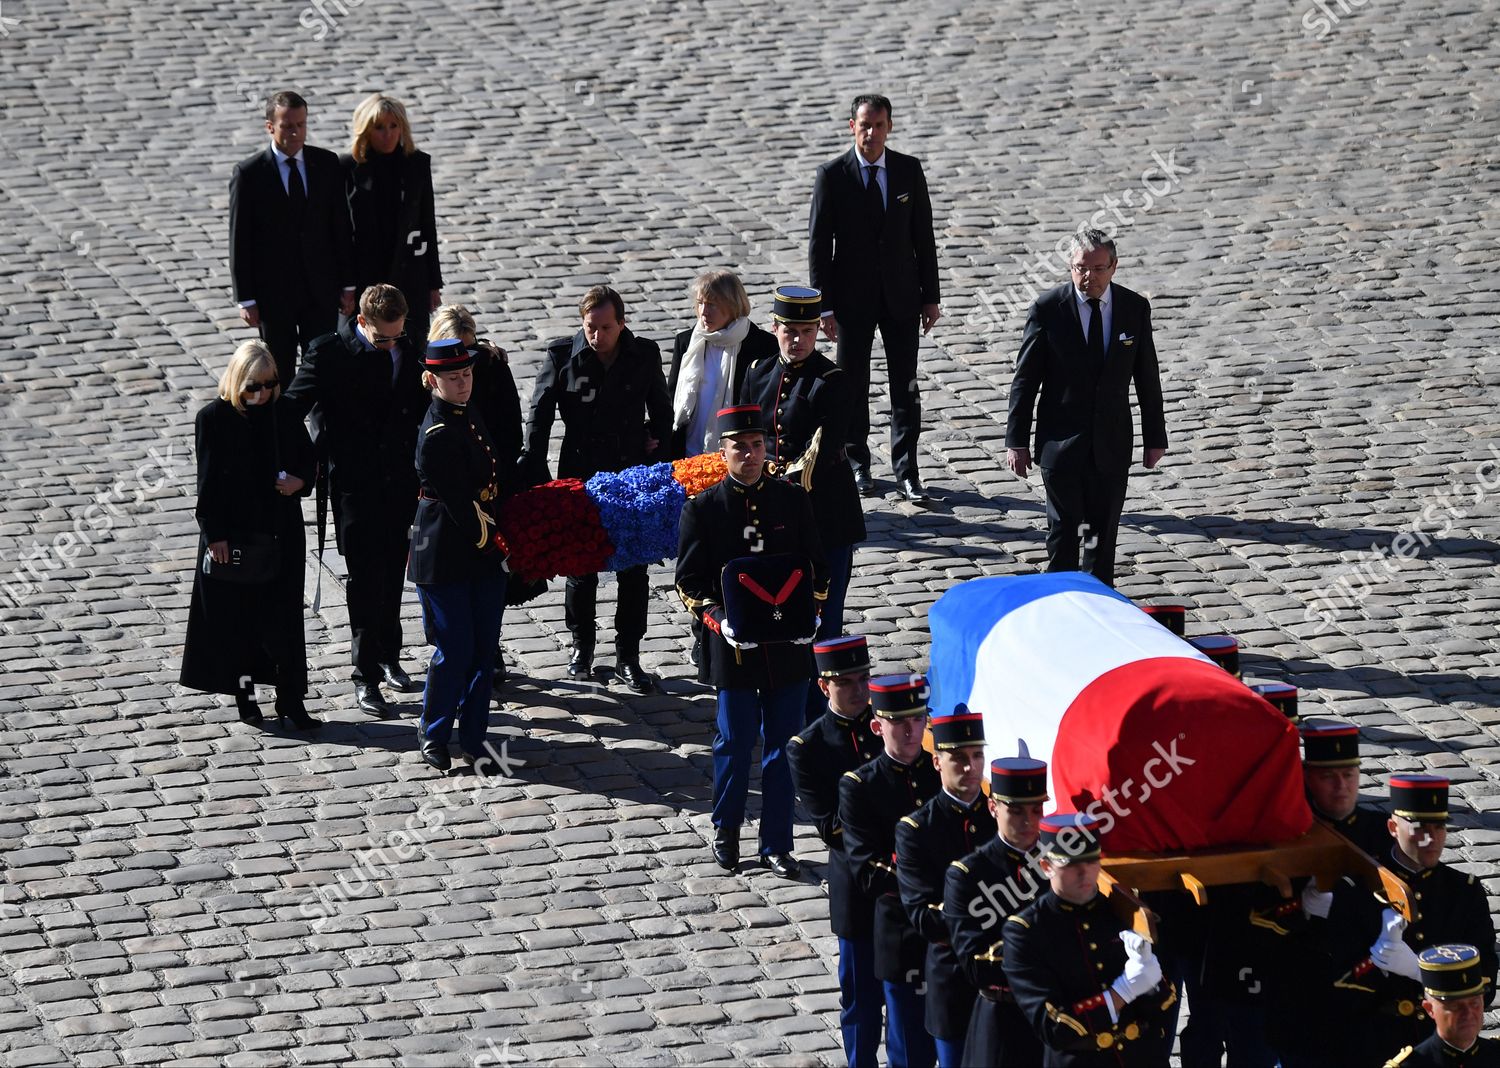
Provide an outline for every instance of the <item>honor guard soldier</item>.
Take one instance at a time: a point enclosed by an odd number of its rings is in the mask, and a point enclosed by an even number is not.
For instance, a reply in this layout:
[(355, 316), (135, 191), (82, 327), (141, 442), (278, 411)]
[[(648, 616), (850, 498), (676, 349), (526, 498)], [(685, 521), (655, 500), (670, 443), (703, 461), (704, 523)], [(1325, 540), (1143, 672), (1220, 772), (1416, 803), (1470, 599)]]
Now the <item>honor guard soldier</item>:
[(850, 1068), (874, 1068), (880, 1040), (883, 992), (873, 970), (873, 903), (857, 890), (844, 847), (843, 832), (838, 815), (839, 785), (842, 776), (880, 755), (881, 737), (872, 729), (873, 715), (869, 703), (870, 661), (865, 637), (843, 636), (814, 644), (819, 689), (826, 697), (827, 711), (789, 742), (788, 754), (797, 794), (829, 852), (827, 884), (831, 928), (839, 943), (840, 1020), (846, 1059)]
[(1495, 933), (1484, 890), (1476, 878), (1440, 862), (1447, 835), (1449, 781), (1444, 776), (1400, 773), (1389, 780), (1391, 807), (1388, 829), (1393, 843), (1380, 862), (1404, 879), (1413, 916), (1409, 923), (1348, 877), (1335, 889), (1328, 919), (1329, 942), (1334, 956), (1333, 1004), (1341, 1014), (1330, 1022), (1343, 1025), (1349, 1044), (1344, 1050), (1350, 1062), (1379, 1064), (1426, 1037), (1428, 1022), (1421, 1010), (1422, 988), (1418, 954), (1435, 944), (1460, 943), (1476, 946), (1480, 959), (1479, 974), (1490, 984), (1482, 997), (1486, 1006), (1493, 998), (1497, 966)]
[[(817, 638), (839, 636), (855, 545), (866, 537), (861, 501), (844, 449), (854, 399), (849, 393), (849, 375), (816, 350), (822, 296), (818, 290), (799, 286), (780, 286), (775, 291), (771, 315), (779, 354), (758, 359), (747, 371), (738, 395), (741, 402), (759, 404), (766, 420), (768, 458), (776, 464), (777, 473), (801, 485), (809, 493), (829, 569), (829, 593)], [(819, 699), (813, 693), (808, 717), (818, 714)]]
[[(809, 648), (816, 620), (816, 606), (826, 595), (826, 574), (810, 506), (800, 487), (765, 476), (765, 437), (759, 407), (744, 404), (718, 412), (720, 439), (729, 477), (685, 503), (681, 517), (676, 582), (679, 596), (703, 627), (703, 648), (698, 677), (718, 690), (713, 792), (714, 858), (723, 869), (736, 870), (739, 860), (739, 833), (745, 814), (752, 754), (758, 734), (762, 741), (760, 855), (774, 873), (795, 879), (801, 871), (791, 852), (794, 799), (786, 746), (802, 722), (813, 659)], [(752, 575), (757, 558), (772, 569), (787, 564), (786, 573)]]
[(427, 675), (419, 734), (422, 759), (442, 772), (450, 767), (448, 743), (456, 719), (464, 757), (478, 768), (484, 756), (495, 652), (506, 599), (505, 553), (496, 545), (496, 519), (502, 479), (489, 433), (469, 403), (475, 354), (458, 339), (431, 341), (423, 361), (423, 381), (432, 392), (432, 402), (421, 425), (416, 452), (416, 468), (421, 485), (413, 527), (407, 577), (415, 584), (423, 612), (424, 629), (437, 649)]
[(1430, 947), (1419, 954), (1418, 960), (1424, 996), (1423, 1009), (1434, 1022), (1436, 1031), (1417, 1046), (1409, 1046), (1387, 1063), (1386, 1068), (1500, 1068), (1500, 1043), (1478, 1036), (1484, 1020), (1484, 995), (1489, 984), (1483, 972), (1483, 962), (1476, 948), (1470, 945), (1449, 944)]
[(990, 809), (997, 823), (997, 836), (949, 866), (945, 879), (943, 917), (950, 933), (952, 950), (969, 984), (977, 991), (963, 1047), (963, 1063), (974, 1068), (1033, 1068), (1042, 1064), (1041, 1042), (1017, 1006), (1003, 971), (1003, 928), (1006, 918), (1030, 904), (1045, 884), (1037, 875), (1038, 854), (1036, 850), (1046, 793), (1047, 763), (1026, 757), (998, 758), (990, 764)]
[(934, 764), (940, 777), (941, 791), (919, 810), (901, 818), (896, 827), (897, 871), (901, 900), (911, 924), (925, 942), (925, 1028), (935, 1041), (938, 1064), (944, 1068), (963, 1068), (965, 1039), (975, 992), (960, 967), (951, 945), (951, 935), (943, 916), (944, 877), (950, 864), (996, 837), (997, 823), (981, 788), (985, 771), (983, 717), (960, 703), (952, 714), (930, 718)]
[(1171, 1039), (1163, 1022), (1177, 995), (1148, 942), (1112, 910), (1098, 890), (1100, 860), (1099, 821), (1083, 814), (1056, 814), (1042, 818), (1040, 830), (1041, 869), (1049, 885), (1032, 904), (1006, 920), (1003, 939), (1004, 970), (1019, 1008), (1043, 1043), (1043, 1064), (1049, 1068), (1073, 1066), (1168, 1065)]
[(1323, 719), (1308, 719), (1299, 724), (1302, 741), (1305, 792), (1314, 814), (1329, 824), (1360, 848), (1377, 859), (1389, 849), (1389, 839), (1386, 817), (1375, 808), (1358, 805), (1360, 756), (1358, 727), (1349, 723)]
[(926, 1030), (922, 990), (926, 945), (911, 925), (901, 903), (896, 866), (896, 823), (928, 802), (940, 789), (939, 775), (921, 748), (927, 720), (928, 686), (923, 675), (890, 675), (871, 681), (870, 688), (877, 728), (884, 746), (880, 755), (855, 771), (847, 772), (840, 783), (839, 814), (844, 830), (845, 849), (858, 892), (874, 904), (874, 972), (882, 982), (885, 999), (887, 1057), (893, 1068), (928, 1068), (935, 1063), (935, 1046)]

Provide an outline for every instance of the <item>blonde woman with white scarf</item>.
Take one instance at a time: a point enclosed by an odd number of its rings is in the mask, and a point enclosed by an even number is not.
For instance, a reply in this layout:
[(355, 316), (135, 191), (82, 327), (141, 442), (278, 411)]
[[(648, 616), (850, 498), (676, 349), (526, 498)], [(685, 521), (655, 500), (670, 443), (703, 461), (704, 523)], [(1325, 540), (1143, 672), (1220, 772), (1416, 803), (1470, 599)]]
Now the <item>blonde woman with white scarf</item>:
[(716, 412), (734, 403), (746, 369), (756, 360), (779, 351), (773, 335), (749, 322), (750, 303), (743, 285), (733, 272), (717, 268), (698, 275), (690, 290), (696, 317), (693, 327), (676, 335), (667, 389), (673, 398), (673, 426), (669, 458), (680, 458), (717, 450)]

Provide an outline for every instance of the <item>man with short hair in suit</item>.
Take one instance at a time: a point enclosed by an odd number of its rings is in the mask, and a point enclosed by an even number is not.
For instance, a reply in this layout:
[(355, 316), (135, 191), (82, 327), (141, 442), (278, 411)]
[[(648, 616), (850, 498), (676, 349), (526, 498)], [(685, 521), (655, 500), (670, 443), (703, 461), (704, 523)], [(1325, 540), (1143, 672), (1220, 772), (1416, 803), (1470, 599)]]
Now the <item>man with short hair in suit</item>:
[(853, 403), (846, 447), (860, 493), (873, 494), (868, 441), (870, 353), (877, 328), (886, 352), (892, 415), (891, 444), (893, 470), (902, 496), (916, 503), (927, 499), (918, 471), (917, 451), (921, 417), (917, 372), (919, 333), (926, 334), (941, 316), (937, 261), (931, 204), (921, 164), (917, 159), (885, 148), (892, 127), (892, 105), (884, 95), (864, 94), (854, 99), (849, 122), (854, 144), (847, 153), (820, 166), (815, 177), (809, 220), (810, 285), (824, 293), (823, 329), (836, 346), (836, 362), (850, 374)]
[(1111, 281), (1117, 265), (1115, 243), (1101, 230), (1083, 229), (1074, 238), (1070, 261), (1072, 280), (1041, 295), (1030, 308), (1011, 389), (1006, 437), (1008, 467), (1023, 479), (1032, 465), (1032, 418), (1035, 409), (1036, 461), (1042, 472), (1048, 509), (1048, 571), (1086, 570), (1113, 587), (1116, 535), (1125, 498), (1134, 434), (1128, 391), (1133, 380), (1141, 414), (1144, 467), (1154, 468), (1168, 449), (1164, 412), (1148, 299)]
[(355, 308), (352, 231), (342, 168), (334, 152), (306, 145), (307, 103), (297, 92), (285, 90), (272, 94), (266, 102), (265, 124), (272, 143), (263, 151), (237, 164), (229, 186), (229, 255), (233, 292), (244, 324), (257, 328), (276, 359), (279, 380), (284, 384), (292, 382), (298, 358), (317, 337), (335, 331), (339, 314), (353, 315)]

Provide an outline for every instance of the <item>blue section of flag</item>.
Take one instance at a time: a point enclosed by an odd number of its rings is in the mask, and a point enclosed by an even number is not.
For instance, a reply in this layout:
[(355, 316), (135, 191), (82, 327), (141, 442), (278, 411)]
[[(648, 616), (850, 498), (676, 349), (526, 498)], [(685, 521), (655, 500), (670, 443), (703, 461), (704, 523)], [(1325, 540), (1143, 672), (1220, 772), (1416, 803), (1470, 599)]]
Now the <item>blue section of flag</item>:
[[(928, 679), (931, 690), (930, 706), (935, 715), (951, 714), (957, 704), (970, 702), (980, 645), (1004, 616), (1034, 601), (1060, 593), (1083, 592), (1132, 602), (1086, 572), (1058, 572), (1037, 575), (990, 577), (965, 581), (946, 592), (930, 609), (931, 660)], [(1066, 650), (1058, 649), (1059, 656), (1066, 656)]]

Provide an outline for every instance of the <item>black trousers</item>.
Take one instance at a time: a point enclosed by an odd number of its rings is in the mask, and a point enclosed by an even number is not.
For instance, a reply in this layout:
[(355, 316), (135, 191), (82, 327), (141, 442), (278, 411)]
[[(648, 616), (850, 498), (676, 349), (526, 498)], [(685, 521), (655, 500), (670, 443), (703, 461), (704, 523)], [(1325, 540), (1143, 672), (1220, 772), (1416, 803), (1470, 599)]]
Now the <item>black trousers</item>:
[(262, 339), (270, 349), (276, 361), (278, 376), (283, 390), (289, 386), (301, 355), (315, 338), (336, 330), (338, 323), (338, 308), (336, 302), (319, 302), (306, 299), (296, 304), (257, 304), (260, 320), (259, 331)]
[(917, 451), (921, 420), (920, 395), (917, 374), (921, 316), (914, 314), (895, 315), (882, 308), (873, 319), (839, 319), (836, 361), (851, 378), (851, 413), (846, 443), (847, 455), (856, 467), (868, 469), (870, 462), (868, 438), (870, 427), (870, 359), (875, 332), (878, 327), (886, 354), (889, 398), (891, 407), (891, 451), (893, 472), (898, 479), (918, 476)]
[(1048, 571), (1089, 571), (1107, 585), (1114, 586), (1115, 553), (1119, 521), (1126, 493), (1128, 471), (1124, 469), (1106, 472), (1088, 467), (1080, 470), (1042, 469), (1049, 525), (1046, 542), (1048, 553)]
[(377, 492), (366, 494), (342, 494), (336, 502), (340, 549), (345, 559), (347, 574), (347, 606), (352, 635), (351, 650), (354, 682), (380, 683), (383, 665), (399, 665), (402, 643), (401, 604), (404, 591), (410, 528), (415, 508), (414, 501), (405, 501), (405, 494), (394, 495)]
[[(638, 660), (641, 640), (645, 633), (649, 591), (647, 568), (642, 564), (617, 573), (617, 599), (614, 623), (615, 629), (615, 650), (617, 659)], [(595, 645), (598, 574), (568, 577), (565, 586), (565, 621), (576, 645), (591, 654)]]

